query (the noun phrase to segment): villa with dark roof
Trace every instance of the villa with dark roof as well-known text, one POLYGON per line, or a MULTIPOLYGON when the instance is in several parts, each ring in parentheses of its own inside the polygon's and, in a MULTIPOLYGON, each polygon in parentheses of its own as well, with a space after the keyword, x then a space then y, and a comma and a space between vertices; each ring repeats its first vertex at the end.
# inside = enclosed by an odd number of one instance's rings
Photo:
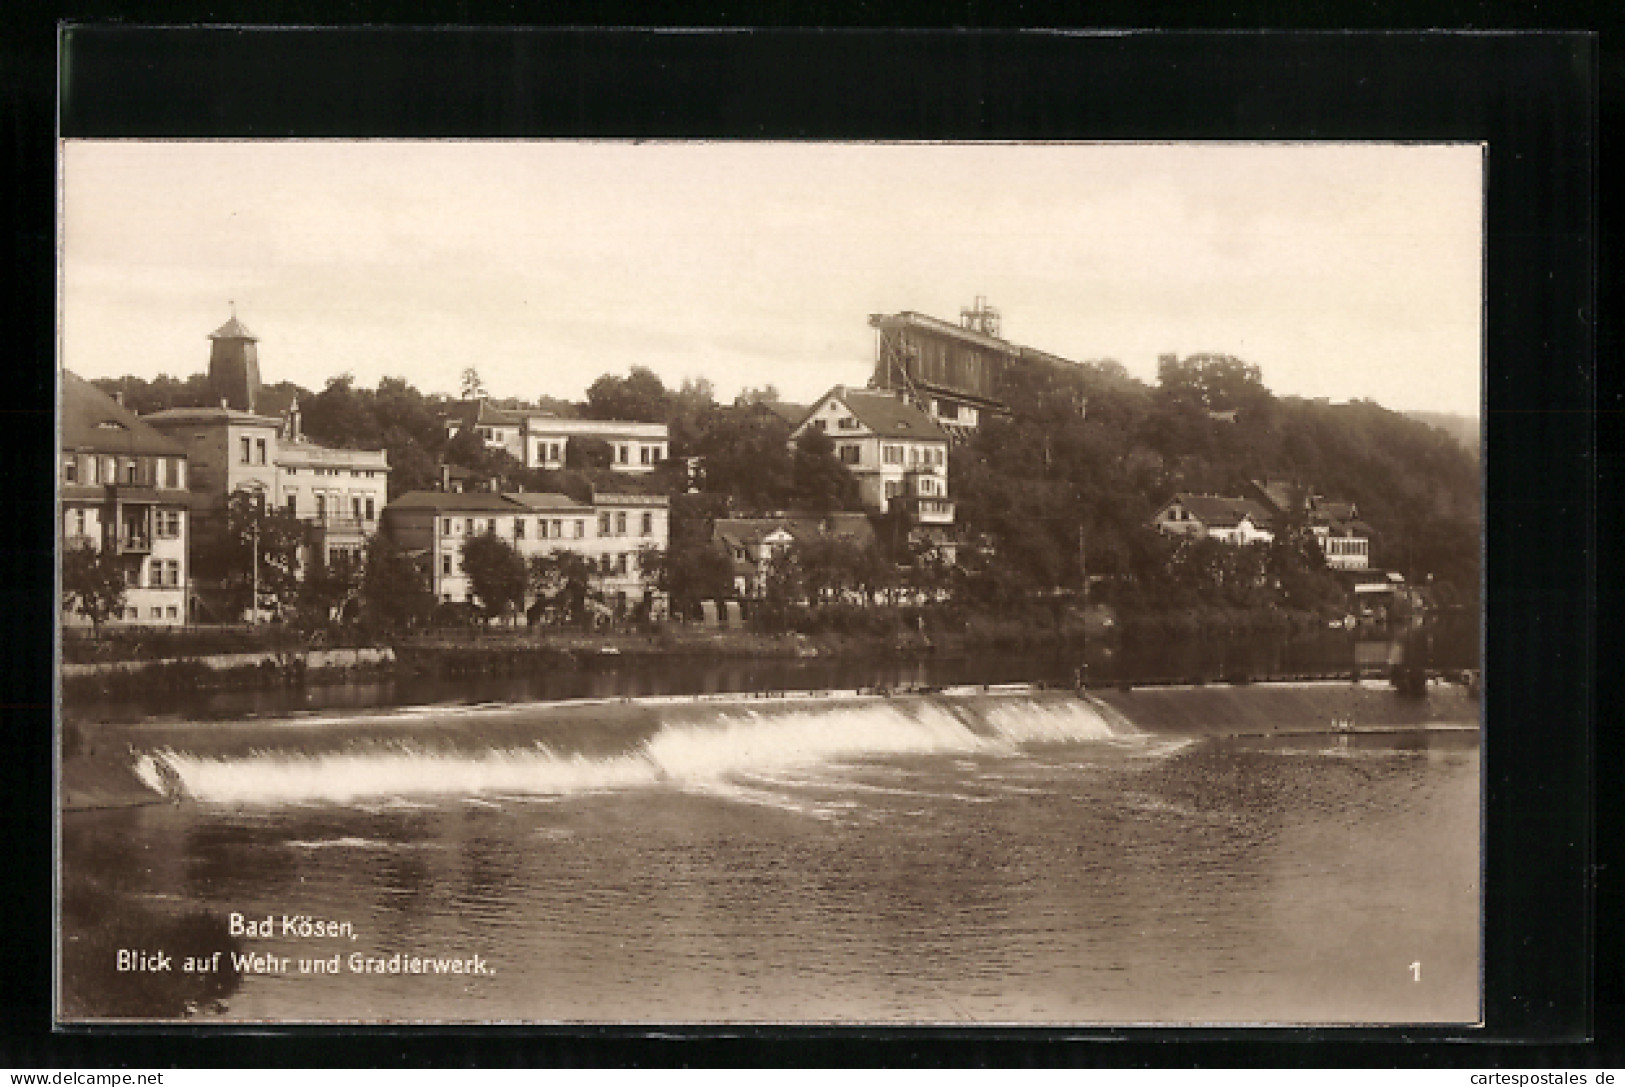
POLYGON ((791 448, 810 429, 826 433, 834 443, 836 455, 858 481, 860 498, 865 507, 878 513, 898 509, 912 526, 951 526, 954 521, 954 503, 948 496, 948 450, 951 439, 934 418, 889 391, 873 389, 855 390, 839 384, 822 396, 791 431, 791 448))
POLYGON ((1226 543, 1241 545, 1274 540, 1274 513, 1264 505, 1251 499, 1180 492, 1166 503, 1152 519, 1153 525, 1164 534, 1214 538, 1226 543))

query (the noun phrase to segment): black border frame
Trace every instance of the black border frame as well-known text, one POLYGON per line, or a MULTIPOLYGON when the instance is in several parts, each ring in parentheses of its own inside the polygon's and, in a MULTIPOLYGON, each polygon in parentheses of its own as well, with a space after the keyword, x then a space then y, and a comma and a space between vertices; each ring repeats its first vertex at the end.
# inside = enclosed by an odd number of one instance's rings
MULTIPOLYGON (((1467 1036, 1481 1043, 1574 1043, 1593 1035, 1593 817, 1598 475, 1595 397, 1599 39, 1581 34, 1028 34, 998 31, 541 31, 330 28, 325 30, 159 29, 97 24, 63 34, 61 135, 108 137, 702 137, 748 139, 1375 139, 1488 142, 1486 379, 1487 715, 1486 1027, 1481 1031, 1322 1029, 1282 1031, 848 1030, 417 1029, 240 1031, 106 1028, 50 1033, 50 903, 22 902, 0 1005, 13 1032, 0 1054, 14 1064, 669 1064, 1209 1064, 1487 1064, 1502 1045, 1424 1046, 1403 1043, 1467 1036), (1102 1036, 1125 1044, 1080 1047, 1074 1040, 1102 1036)), ((21 160, 13 189, 21 286, 14 389, 24 392, 14 435, 32 439, 19 473, 24 560, 43 577, 1 589, 7 613, 41 619, 7 636, 8 797, 26 889, 50 888, 50 474, 25 458, 51 456, 55 339, 54 71, 35 48, 13 67, 9 143, 21 160)), ((1563 1047, 1542 1062, 1585 1063, 1585 1047, 1563 1047)))

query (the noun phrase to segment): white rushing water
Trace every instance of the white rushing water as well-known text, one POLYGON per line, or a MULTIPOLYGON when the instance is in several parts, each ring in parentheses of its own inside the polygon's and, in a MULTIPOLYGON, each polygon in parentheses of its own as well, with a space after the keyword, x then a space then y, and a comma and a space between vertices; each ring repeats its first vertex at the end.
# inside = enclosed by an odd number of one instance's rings
POLYGON ((621 754, 597 757, 562 752, 542 743, 451 751, 401 738, 385 742, 359 740, 340 750, 309 754, 295 747, 210 756, 169 748, 141 756, 135 770, 153 790, 206 803, 238 805, 351 804, 390 799, 554 795, 662 786, 724 790, 741 782, 786 771, 819 772, 866 759, 917 754, 1012 754, 1031 744, 1104 744, 1149 755, 1174 750, 1184 743, 1151 737, 1109 712, 1079 700, 978 699, 951 702, 935 700, 840 702, 759 710, 720 707, 710 720, 663 724, 636 748, 621 754))

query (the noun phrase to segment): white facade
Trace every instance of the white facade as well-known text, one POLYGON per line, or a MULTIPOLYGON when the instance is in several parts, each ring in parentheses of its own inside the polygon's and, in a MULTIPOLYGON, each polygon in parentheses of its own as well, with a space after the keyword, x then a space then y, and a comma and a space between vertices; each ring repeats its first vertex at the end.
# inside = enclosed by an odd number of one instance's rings
POLYGON ((568 443, 571 438, 602 440, 610 446, 611 454, 610 468, 619 471, 640 473, 652 471, 669 458, 669 433, 666 424, 578 419, 564 419, 546 416, 532 416, 525 420, 522 460, 526 467, 555 470, 564 468, 568 443))
POLYGON ((447 494, 440 492, 419 492, 399 498, 389 511, 392 535, 405 546, 427 552, 435 597, 441 603, 473 603, 473 593, 463 565, 463 548, 470 539, 489 533, 506 542, 527 559, 560 551, 582 556, 594 570, 590 587, 612 601, 624 604, 643 600, 646 593, 640 554, 647 547, 665 553, 669 540, 669 507, 665 496, 599 493, 589 505, 555 494, 447 494))
POLYGON ((791 448, 809 430, 821 431, 832 440, 835 455, 857 480, 861 500, 866 508, 885 513, 899 500, 917 524, 952 524, 955 506, 948 496, 948 438, 929 416, 885 393, 870 391, 857 392, 838 387, 825 395, 791 433, 791 448))

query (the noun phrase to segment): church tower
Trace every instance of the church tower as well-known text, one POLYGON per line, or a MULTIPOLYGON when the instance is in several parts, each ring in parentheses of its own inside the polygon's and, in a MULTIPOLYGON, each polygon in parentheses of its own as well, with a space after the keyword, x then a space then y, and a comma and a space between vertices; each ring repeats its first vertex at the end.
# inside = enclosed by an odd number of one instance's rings
POLYGON ((209 369, 209 383, 213 395, 227 407, 248 412, 255 412, 260 386, 256 347, 257 339, 237 318, 234 309, 230 320, 209 335, 211 346, 209 369))

